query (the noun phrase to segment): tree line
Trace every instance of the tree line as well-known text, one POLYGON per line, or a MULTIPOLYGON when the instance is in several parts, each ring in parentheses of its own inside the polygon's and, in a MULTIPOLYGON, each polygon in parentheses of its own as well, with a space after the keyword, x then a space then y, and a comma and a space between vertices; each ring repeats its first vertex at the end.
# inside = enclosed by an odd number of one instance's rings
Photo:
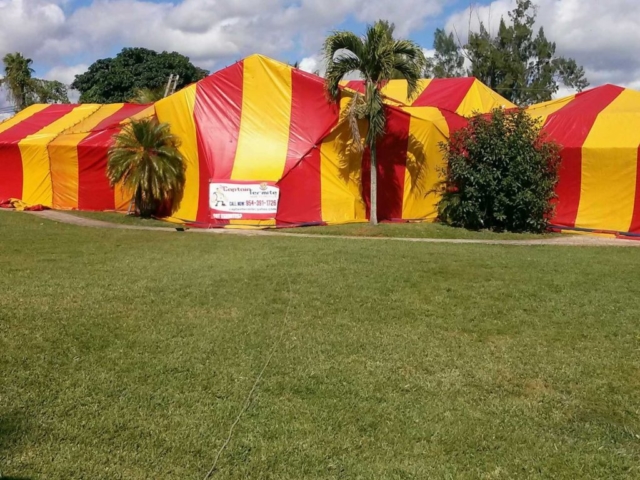
MULTIPOLYGON (((547 38, 543 28, 535 29, 537 9, 532 0, 518 0, 514 9, 508 13, 509 22, 503 18, 495 35, 482 21, 476 32, 468 32, 468 38, 464 45, 454 33, 439 28, 435 32, 432 57, 426 58, 420 74, 421 78, 439 78, 469 76, 475 77, 515 104, 523 106, 551 99, 562 85, 580 91, 589 85, 583 68, 573 59, 557 55, 556 44, 547 38)), ((179 75, 178 89, 203 78, 210 73, 193 65, 187 57, 175 52, 157 52, 143 48, 125 48, 113 58, 100 59, 93 63, 86 72, 76 76, 71 88, 80 92, 80 103, 115 103, 126 102, 149 103, 162 98, 169 74, 179 75)), ((17 112, 32 103, 65 103, 69 101, 67 87, 60 82, 32 78, 32 61, 19 53, 12 53, 4 56, 5 77, 0 82, 4 85, 17 112)), ((389 35, 393 36, 393 25, 384 21, 389 35)), ((392 73, 392 78, 403 77, 401 73, 392 73)))
POLYGON ((33 77, 32 60, 19 53, 9 53, 4 56, 3 60, 5 71, 4 77, 0 79, 0 86, 4 86, 7 92, 9 101, 13 104, 15 111, 19 111, 30 105, 37 103, 69 103, 67 87, 59 81, 39 79, 33 77))

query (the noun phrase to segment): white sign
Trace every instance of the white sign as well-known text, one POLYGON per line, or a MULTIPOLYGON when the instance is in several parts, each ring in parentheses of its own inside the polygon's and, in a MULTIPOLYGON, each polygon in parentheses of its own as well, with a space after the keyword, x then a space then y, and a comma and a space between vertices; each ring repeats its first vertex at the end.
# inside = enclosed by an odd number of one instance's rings
POLYGON ((210 185, 210 202, 211 218, 216 219, 271 219, 276 217, 279 197, 279 188, 272 182, 251 183, 247 182, 219 181, 213 181, 210 185))

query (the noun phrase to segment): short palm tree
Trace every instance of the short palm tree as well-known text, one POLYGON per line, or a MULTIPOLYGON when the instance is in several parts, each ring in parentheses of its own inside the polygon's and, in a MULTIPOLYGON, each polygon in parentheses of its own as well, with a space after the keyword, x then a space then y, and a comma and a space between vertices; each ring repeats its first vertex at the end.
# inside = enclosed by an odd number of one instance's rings
POLYGON ((163 89, 139 88, 134 91, 134 96, 128 100, 130 103, 141 104, 149 104, 154 103, 162 99, 164 95, 163 89))
POLYGON ((149 217, 157 212, 159 208, 171 205, 172 213, 181 199, 185 181, 185 165, 184 160, 178 148, 180 144, 179 138, 172 134, 167 123, 159 123, 154 117, 131 121, 120 133, 114 136, 114 143, 108 153, 107 175, 112 187, 119 183, 128 191, 133 193, 136 207, 142 217, 149 217))
MULTIPOLYGON (((340 101, 340 81, 348 74, 358 71, 365 82, 364 99, 356 94, 348 111, 359 118, 367 119, 368 129, 365 144, 370 149, 371 163, 370 218, 372 224, 377 224, 377 173, 376 140, 385 134, 386 117, 381 90, 385 83, 391 79, 400 77, 407 81, 408 97, 412 98, 417 94, 419 81, 426 62, 422 49, 415 43, 409 40, 397 40, 393 38, 394 26, 385 21, 379 21, 369 27, 362 38, 349 31, 337 31, 327 38, 324 45, 324 54, 327 67, 326 76, 326 88, 331 100, 340 101)), ((351 121, 354 139, 358 139, 357 122, 351 121)))
POLYGON ((4 78, 0 80, 0 85, 4 85, 8 92, 10 101, 14 104, 15 111, 20 111, 28 105, 28 97, 32 81, 32 75, 34 71, 31 67, 32 63, 31 59, 25 57, 20 53, 8 53, 3 58, 4 67, 5 73, 4 78))

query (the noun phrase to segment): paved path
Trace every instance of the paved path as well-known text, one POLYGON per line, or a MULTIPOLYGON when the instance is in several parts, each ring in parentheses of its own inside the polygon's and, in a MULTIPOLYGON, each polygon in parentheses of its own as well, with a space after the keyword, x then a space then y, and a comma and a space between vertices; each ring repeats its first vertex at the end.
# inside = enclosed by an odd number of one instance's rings
MULTIPOLYGON (((393 241, 423 243, 476 244, 499 245, 526 245, 592 246, 640 247, 640 241, 617 239, 583 235, 563 235, 551 238, 527 240, 497 240, 463 239, 419 238, 384 237, 345 236, 335 235, 323 235, 299 233, 287 233, 282 231, 264 230, 217 229, 195 229, 186 230, 191 233, 251 236, 292 237, 298 238, 335 239, 370 241, 393 241)), ((29 212, 30 214, 54 221, 86 227, 123 229, 128 230, 137 230, 175 232, 175 228, 137 226, 113 223, 81 217, 55 210, 47 210, 39 212, 29 212)))

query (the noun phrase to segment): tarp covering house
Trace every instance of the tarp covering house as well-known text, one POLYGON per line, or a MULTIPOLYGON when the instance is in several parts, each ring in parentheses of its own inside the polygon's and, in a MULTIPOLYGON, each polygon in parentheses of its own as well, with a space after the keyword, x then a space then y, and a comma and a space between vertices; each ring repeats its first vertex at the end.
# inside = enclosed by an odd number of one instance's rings
MULTIPOLYGON (((179 137, 187 168, 185 190, 173 219, 201 226, 285 226, 363 222, 369 218, 369 152, 356 147, 345 111, 354 92, 346 88, 338 105, 327 100, 323 79, 262 56, 254 55, 220 71, 148 107, 137 105, 34 105, 0 125, 0 200, 15 198, 28 205, 40 205, 61 209, 100 210, 123 210, 129 206, 130 194, 109 186, 106 175, 107 153, 114 136, 130 118, 154 115, 179 137)), ((445 109, 431 106, 414 107, 387 105, 388 126, 386 135, 378 141, 378 217, 383 221, 432 220, 436 215, 438 172, 443 163, 439 144, 446 141, 451 131, 465 124, 465 118, 445 109)), ((361 137, 366 135, 366 122, 360 122, 361 137)))
MULTIPOLYGON (((157 103, 155 107, 158 119, 171 125, 172 131, 182 139, 181 149, 187 163, 187 180, 180 208, 175 214, 176 219, 208 226, 244 225, 263 226, 280 226, 341 223, 363 221, 368 218, 368 157, 353 146, 350 127, 342 114, 350 95, 345 95, 340 106, 327 102, 323 79, 259 55, 253 55, 157 103)), ((379 147, 379 218, 388 220, 421 219, 434 217, 433 176, 442 158, 437 144, 445 140, 451 127, 455 128, 465 121, 457 115, 432 108, 416 115, 390 106, 388 132, 379 147)))
POLYGON ((561 99, 532 106, 527 110, 531 115, 540 119, 548 136, 562 146, 562 159, 556 192, 558 196, 555 214, 552 223, 561 229, 577 229, 640 234, 640 92, 611 85, 607 85, 561 99))
MULTIPOLYGON (((402 79, 391 80, 384 85, 381 90, 386 102, 392 105, 420 107, 434 107, 453 112, 464 117, 468 117, 478 114, 490 113, 494 108, 514 108, 515 105, 492 90, 477 79, 472 77, 463 78, 425 79, 419 81, 417 94, 411 100, 407 96, 407 81, 402 79)), ((346 88, 364 94, 365 85, 363 80, 343 81, 342 85, 346 88)))
POLYGON ((118 189, 111 189, 106 176, 107 151, 112 142, 112 137, 129 117, 153 115, 153 106, 118 104, 107 105, 87 104, 55 104, 51 105, 33 105, 0 124, 0 200, 17 199, 29 205, 39 205, 59 209, 110 210, 126 208, 130 197, 118 189))

